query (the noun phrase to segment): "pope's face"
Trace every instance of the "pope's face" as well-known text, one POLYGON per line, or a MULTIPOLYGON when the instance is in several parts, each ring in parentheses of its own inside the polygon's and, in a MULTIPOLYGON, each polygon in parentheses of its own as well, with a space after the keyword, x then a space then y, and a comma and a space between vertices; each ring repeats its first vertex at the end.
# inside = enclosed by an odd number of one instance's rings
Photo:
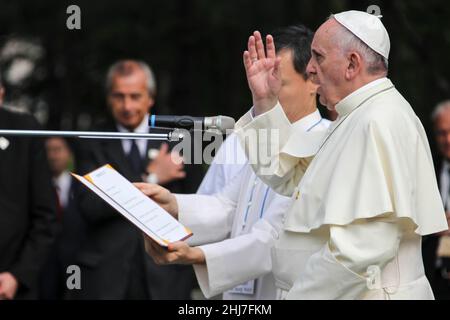
POLYGON ((312 52, 312 57, 307 67, 307 71, 310 76, 311 80, 319 86, 317 91, 321 103, 329 109, 334 110, 336 104, 346 96, 343 94, 345 81, 345 72, 347 64, 347 60, 343 54, 341 49, 335 43, 334 37, 338 24, 334 19, 330 19, 321 26, 317 31, 314 37, 311 48, 312 52))
POLYGON ((441 113, 435 121, 434 125, 437 145, 440 152, 442 156, 449 160, 450 160, 450 109, 446 109, 441 113))
POLYGON ((281 58, 281 66, 280 64, 281 72, 282 84, 279 95, 279 100, 288 118, 292 123, 298 120, 307 112, 306 108, 310 107, 315 102, 317 86, 313 84, 310 80, 305 80, 303 76, 296 71, 293 62, 293 53, 291 49, 283 49, 276 55, 281 58))
POLYGON ((147 89, 147 81, 145 73, 141 70, 137 70, 128 76, 114 76, 112 80, 110 91, 107 98, 108 104, 111 109, 114 119, 120 124, 129 130, 133 130, 139 126, 143 120, 146 114, 148 114, 154 102, 147 89))

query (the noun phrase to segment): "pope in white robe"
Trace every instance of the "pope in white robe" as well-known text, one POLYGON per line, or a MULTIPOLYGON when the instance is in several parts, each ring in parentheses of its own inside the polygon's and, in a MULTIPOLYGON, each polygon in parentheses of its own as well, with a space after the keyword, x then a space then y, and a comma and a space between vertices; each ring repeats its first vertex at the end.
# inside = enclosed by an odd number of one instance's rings
MULTIPOLYGON (((255 175, 247 160, 236 135, 231 135, 219 151, 211 169, 208 174, 218 172, 225 173, 211 183, 210 176, 206 176, 206 182, 202 184, 210 192, 227 177, 234 176, 224 189, 212 195, 172 195, 161 187, 149 185, 140 185, 141 190, 178 218, 181 223, 193 231, 194 235, 188 242, 192 247, 183 242, 169 245, 169 250, 164 250, 146 238, 147 251, 159 264, 176 263, 194 264, 195 272, 203 294, 208 298, 224 292, 224 299, 254 300, 276 299, 277 291, 272 271, 271 251, 275 241, 279 238, 284 216, 292 203, 292 199, 275 193, 255 175), (245 159, 245 165, 241 168, 234 166, 232 161, 230 169, 222 170, 230 164, 227 160, 242 160, 241 153, 245 159)), ((317 86, 310 81, 304 72, 310 56, 309 51, 313 33, 303 26, 292 26, 281 30, 278 52, 281 62, 283 85, 280 91, 280 98, 288 115, 289 127, 300 132, 325 132, 329 125, 329 121, 322 118, 316 106, 316 96, 317 86)))
POLYGON ((411 107, 386 76, 389 47, 389 38, 379 19, 363 12, 352 11, 333 16, 317 31, 312 46, 313 56, 307 70, 318 84, 322 103, 337 111, 339 116, 325 135, 301 132, 291 126, 277 100, 278 62, 273 53, 273 39, 267 36, 267 57, 258 31, 249 40, 249 50, 244 53, 244 60, 255 107, 237 123, 237 132, 245 146, 250 162, 260 178, 278 192, 293 198, 294 203, 287 213, 282 233, 273 250, 273 267, 280 298, 293 299, 433 299, 433 293, 424 272, 421 251, 421 236, 448 229, 434 173, 432 158, 424 129, 411 107), (259 137, 257 152, 252 151, 255 146, 245 137, 266 128, 278 129, 278 140, 259 137), (259 155, 260 149, 271 150, 270 163, 261 162, 259 155), (360 48, 364 45, 373 50, 371 61, 360 48))
MULTIPOLYGON (((272 300, 277 298, 277 291, 272 271, 271 249, 277 239, 282 228, 284 216, 292 203, 290 197, 281 196, 273 191, 256 176, 250 165, 246 163, 236 176, 218 193, 211 195, 189 195, 175 194, 178 206, 178 218, 181 223, 193 231, 194 235, 188 242, 190 246, 197 246, 202 250, 206 260, 206 264, 194 264, 194 270, 201 289, 207 299, 224 292, 223 300, 272 300)), ((324 132, 330 123, 322 118, 318 110, 309 115, 290 125, 297 130, 303 132, 324 132)), ((232 146, 237 137, 232 134, 220 148, 227 147, 227 140, 232 146)), ((243 152, 238 144, 238 149, 232 153, 239 154, 243 152)))

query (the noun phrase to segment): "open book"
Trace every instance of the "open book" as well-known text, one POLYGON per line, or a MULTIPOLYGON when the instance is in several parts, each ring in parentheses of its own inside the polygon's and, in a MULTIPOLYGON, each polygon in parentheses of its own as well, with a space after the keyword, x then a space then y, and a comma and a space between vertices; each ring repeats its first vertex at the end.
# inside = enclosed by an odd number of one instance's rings
POLYGON ((192 232, 182 225, 165 210, 144 194, 110 165, 108 164, 84 176, 80 176, 72 173, 74 177, 135 225, 146 234, 162 246, 166 246, 170 243, 184 240, 192 236, 192 232))

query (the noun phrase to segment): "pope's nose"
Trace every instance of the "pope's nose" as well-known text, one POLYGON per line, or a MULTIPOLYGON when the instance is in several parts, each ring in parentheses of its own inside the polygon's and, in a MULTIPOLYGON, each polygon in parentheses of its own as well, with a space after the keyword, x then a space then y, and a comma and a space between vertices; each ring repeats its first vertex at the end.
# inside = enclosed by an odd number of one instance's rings
POLYGON ((319 84, 318 81, 316 69, 312 60, 313 59, 311 59, 308 64, 306 70, 307 75, 310 80, 315 84, 319 84))

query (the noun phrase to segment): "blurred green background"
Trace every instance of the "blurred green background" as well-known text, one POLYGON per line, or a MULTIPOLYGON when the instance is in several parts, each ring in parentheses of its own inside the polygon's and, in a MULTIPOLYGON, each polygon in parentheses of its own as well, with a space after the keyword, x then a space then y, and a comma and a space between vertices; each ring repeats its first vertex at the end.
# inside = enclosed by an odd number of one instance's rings
POLYGON ((302 23, 315 30, 331 13, 352 9, 367 11, 368 5, 378 5, 391 38, 390 78, 410 102, 429 130, 429 114, 436 103, 450 96, 450 5, 447 1, 393 0, 380 1, 324 0, 289 0, 275 1, 235 0, 97 1, 65 1, 59 0, 25 1, 2 0, 0 6, 0 66, 7 91, 7 105, 34 113, 47 129, 86 129, 107 114, 104 96, 104 77, 107 67, 118 58, 142 58, 154 68, 158 84, 158 94, 155 112, 162 114, 210 115, 223 114, 237 118, 247 110, 251 103, 242 63, 242 56, 249 34, 256 29, 266 33, 280 26, 302 23), (76 3, 81 9, 81 30, 67 30, 66 25, 66 7, 76 3))

